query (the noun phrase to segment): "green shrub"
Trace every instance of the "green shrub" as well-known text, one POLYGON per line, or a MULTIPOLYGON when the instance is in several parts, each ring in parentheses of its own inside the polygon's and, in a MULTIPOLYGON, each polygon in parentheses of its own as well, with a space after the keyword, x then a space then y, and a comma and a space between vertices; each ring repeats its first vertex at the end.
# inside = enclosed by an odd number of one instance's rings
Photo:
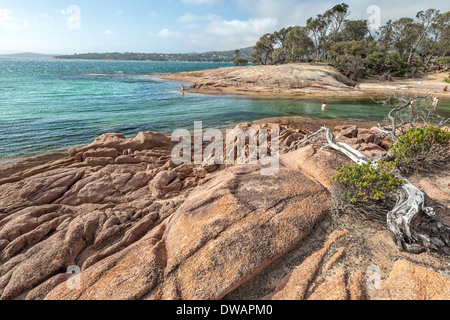
POLYGON ((337 183, 339 186, 341 191, 340 198, 353 204, 385 200, 388 193, 399 187, 403 182, 403 180, 395 177, 393 173, 395 166, 393 162, 380 161, 376 167, 371 161, 364 165, 351 164, 338 168, 338 174, 332 178, 332 181, 337 183))
POLYGON ((447 162, 450 158, 449 155, 450 133, 443 130, 435 126, 428 125, 427 127, 410 129, 402 136, 398 140, 391 148, 391 153, 396 160, 398 169, 403 172, 407 173, 430 169, 439 163, 447 162))
POLYGON ((437 63, 442 67, 450 67, 450 57, 443 57, 445 58, 441 58, 437 60, 437 63))
POLYGON ((250 62, 246 59, 242 58, 237 58, 233 60, 233 64, 237 66, 245 66, 250 62))

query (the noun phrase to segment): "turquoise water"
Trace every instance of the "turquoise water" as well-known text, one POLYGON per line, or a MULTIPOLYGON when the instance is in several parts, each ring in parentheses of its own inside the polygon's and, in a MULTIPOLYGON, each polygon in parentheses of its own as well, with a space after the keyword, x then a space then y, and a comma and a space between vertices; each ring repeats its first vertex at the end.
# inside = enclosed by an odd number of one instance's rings
MULTIPOLYGON (((179 128, 193 129, 194 121, 203 121, 203 127, 222 129, 239 123, 274 117, 295 117, 299 116, 312 119, 344 119, 365 121, 381 121, 388 110, 368 100, 339 100, 329 101, 329 108, 324 114, 321 110, 321 101, 252 99, 229 96, 208 96, 196 94, 179 94, 180 83, 161 80, 147 75, 174 72, 191 71, 229 66, 221 63, 162 62, 99 61, 11 59, 2 59, 0 63, 0 160, 38 154, 90 143, 101 134, 109 132, 120 132, 128 136, 135 136, 138 132, 150 130, 168 134, 179 128)), ((450 101, 443 101, 440 108, 442 115, 450 116, 450 101)))

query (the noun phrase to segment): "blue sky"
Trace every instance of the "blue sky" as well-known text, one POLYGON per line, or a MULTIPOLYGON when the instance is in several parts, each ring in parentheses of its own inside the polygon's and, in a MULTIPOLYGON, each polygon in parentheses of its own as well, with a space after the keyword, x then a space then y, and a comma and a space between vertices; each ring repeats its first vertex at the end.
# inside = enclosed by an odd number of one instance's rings
POLYGON ((304 25, 308 18, 323 12, 338 3, 345 2, 350 5, 352 19, 368 19, 367 8, 371 5, 378 5, 381 11, 381 22, 405 16, 413 17, 418 11, 430 8, 439 9, 443 12, 450 10, 449 0, 407 1, 377 0, 350 0, 346 1, 310 0, 166 0, 159 1, 149 0, 131 0, 127 1, 109 0, 0 0, 0 53, 29 52, 68 54, 90 52, 149 52, 172 53, 201 52, 215 50, 230 50, 254 45, 261 35, 292 25, 304 25))

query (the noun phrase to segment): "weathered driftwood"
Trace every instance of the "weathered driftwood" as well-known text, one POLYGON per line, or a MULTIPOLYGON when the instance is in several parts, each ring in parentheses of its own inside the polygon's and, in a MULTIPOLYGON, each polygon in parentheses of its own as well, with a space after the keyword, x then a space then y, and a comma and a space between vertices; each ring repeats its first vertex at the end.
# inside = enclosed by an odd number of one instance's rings
MULTIPOLYGON (((442 223, 433 218, 434 214, 433 208, 426 206, 425 194, 418 189, 409 181, 399 175, 396 176, 405 181, 400 188, 396 191, 397 201, 395 206, 387 215, 387 226, 391 233, 393 239, 401 251, 406 251, 410 253, 419 253, 429 249, 448 255, 450 254, 450 228, 442 223)), ((334 136, 328 127, 322 127, 319 131, 309 136, 316 135, 321 132, 324 132, 329 147, 346 155, 353 161, 359 164, 366 164, 370 160, 361 153, 344 143, 334 141, 334 136)), ((380 159, 372 160, 372 165, 377 166, 380 159)))
POLYGON ((412 253, 418 253, 423 252, 426 247, 429 247, 429 241, 422 235, 416 233, 414 227, 420 219, 421 215, 425 214, 431 217, 434 216, 434 212, 432 208, 425 206, 425 194, 418 189, 407 180, 399 176, 401 178, 405 181, 396 194, 398 198, 396 206, 387 214, 387 225, 399 249, 412 253))

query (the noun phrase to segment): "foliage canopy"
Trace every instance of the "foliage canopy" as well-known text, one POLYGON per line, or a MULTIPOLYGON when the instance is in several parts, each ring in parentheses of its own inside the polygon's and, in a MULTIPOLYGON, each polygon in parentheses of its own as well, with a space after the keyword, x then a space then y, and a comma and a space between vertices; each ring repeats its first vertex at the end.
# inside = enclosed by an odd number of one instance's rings
POLYGON ((390 20, 377 31, 371 31, 367 20, 349 20, 350 9, 347 4, 341 3, 314 18, 309 18, 305 26, 294 26, 263 35, 255 45, 252 56, 254 64, 277 64, 308 61, 325 62, 335 66, 346 75, 354 80, 371 75, 376 75, 384 79, 388 79, 392 76, 418 75, 432 69, 438 70, 450 68, 448 62, 450 51, 450 11, 443 13, 435 9, 430 9, 418 12, 414 18, 408 17, 403 17, 394 21, 390 20))

